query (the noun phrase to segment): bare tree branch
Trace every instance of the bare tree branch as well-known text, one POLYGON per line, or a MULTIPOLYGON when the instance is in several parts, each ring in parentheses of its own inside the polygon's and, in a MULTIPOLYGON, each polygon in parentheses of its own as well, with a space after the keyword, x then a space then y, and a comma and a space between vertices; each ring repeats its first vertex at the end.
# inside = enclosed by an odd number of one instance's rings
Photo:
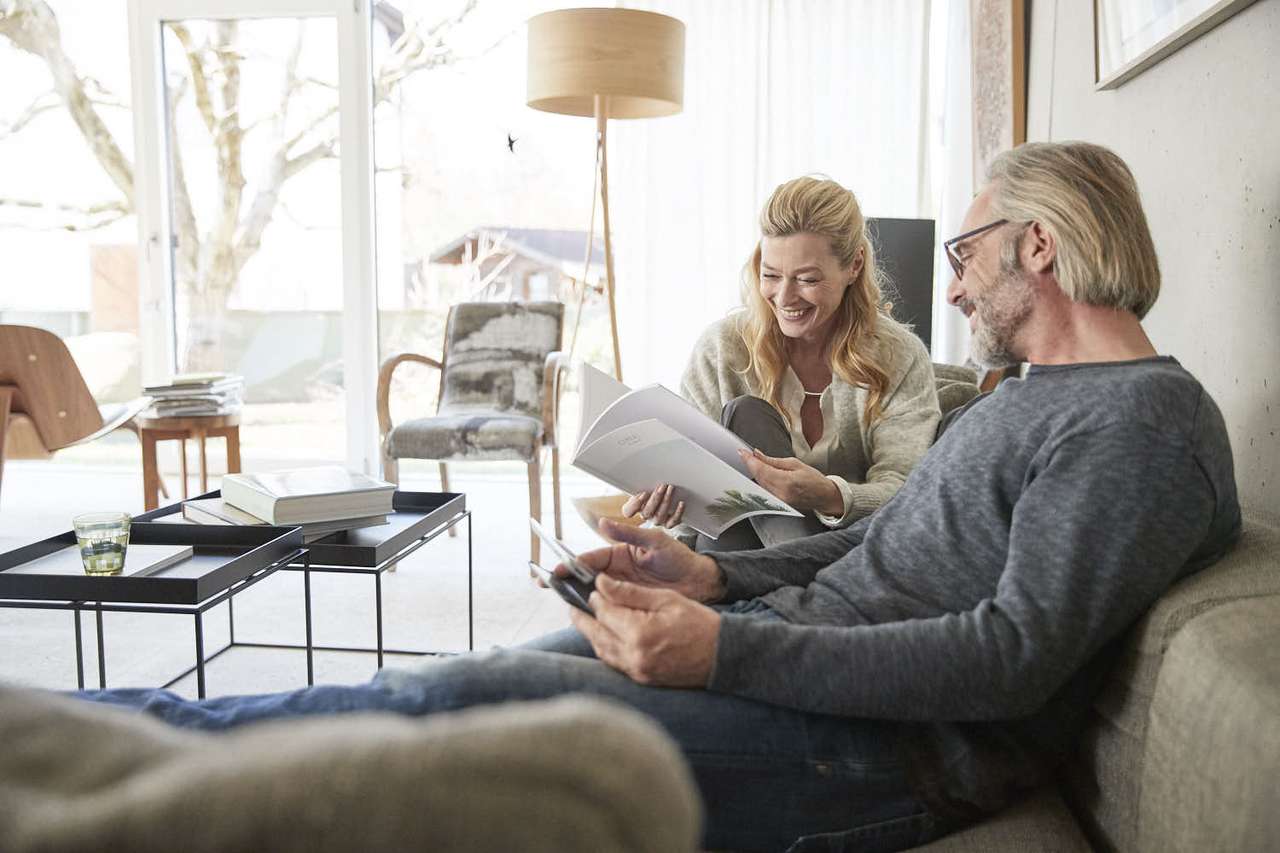
POLYGON ((286 180, 302 171, 312 164, 321 160, 336 157, 336 146, 331 142, 321 142, 300 154, 286 161, 284 165, 283 175, 286 180))
POLYGON ((242 162, 242 147, 243 131, 239 121, 240 77, 240 55, 234 47, 238 26, 235 21, 222 20, 215 24, 216 39, 213 50, 218 62, 222 79, 221 96, 223 110, 217 121, 215 140, 221 189, 220 213, 208 240, 211 253, 209 279, 229 288, 233 286, 239 269, 235 256, 235 235, 239 224, 245 184, 242 162))
MULTIPOLYGON (((171 167, 170 171, 174 205, 174 227, 177 233, 177 245, 174 254, 177 278, 181 282, 197 281, 199 270, 199 256, 201 245, 199 231, 190 197, 180 145, 171 145, 171 167)), ((168 114, 170 138, 176 138, 178 106, 186 91, 187 79, 181 78, 178 84, 170 89, 168 114)))
POLYGON ((331 117, 337 114, 339 109, 338 105, 334 104, 316 116, 282 146, 286 153, 302 142, 304 138, 331 117))
POLYGON ((190 72, 197 110, 210 134, 215 135, 216 117, 202 55, 207 49, 207 45, 196 47, 188 28, 180 22, 168 22, 167 26, 175 34, 183 48, 184 53, 190 72))
POLYGON ((48 90, 37 97, 11 122, 0 125, 0 139, 10 136, 25 127, 35 117, 45 112, 58 108, 62 103, 55 90, 48 90))
POLYGON ((283 137, 292 99, 300 84, 297 74, 298 65, 305 36, 305 22, 299 21, 295 30, 294 40, 285 63, 279 105, 275 114, 275 137, 278 141, 283 137))
MULTIPOLYGON (((103 202, 86 206, 30 199, 0 198, 0 208, 15 208, 40 211, 50 214, 60 220, 55 224, 44 226, 35 226, 40 230, 88 231, 104 227, 131 214, 132 210, 124 202, 118 201, 103 202)), ((0 223, 0 227, 31 227, 26 224, 20 226, 0 223)))
POLYGON ((98 114, 81 78, 62 47, 60 30, 55 16, 44 0, 0 0, 0 36, 8 39, 16 48, 44 59, 53 79, 55 88, 94 156, 113 183, 126 199, 128 207, 132 208, 134 200, 133 167, 98 114))
POLYGON ((450 30, 465 20, 477 6, 478 0, 468 0, 456 15, 439 20, 423 34, 413 27, 407 28, 392 46, 389 58, 377 72, 374 87, 374 106, 388 99, 396 85, 409 75, 430 68, 449 63, 453 58, 453 51, 447 46, 446 36, 450 30))

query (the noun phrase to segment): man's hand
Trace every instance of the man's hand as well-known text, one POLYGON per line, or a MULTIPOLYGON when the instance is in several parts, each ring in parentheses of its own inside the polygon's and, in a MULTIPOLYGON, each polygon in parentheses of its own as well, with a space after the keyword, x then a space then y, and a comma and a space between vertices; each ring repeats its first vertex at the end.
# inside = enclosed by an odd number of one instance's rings
POLYGON ((771 493, 801 512, 815 510, 829 516, 842 516, 845 512, 843 497, 838 487, 819 471, 794 457, 784 458, 771 457, 758 450, 751 452, 739 449, 739 453, 754 480, 771 493))
POLYGON ((714 663, 721 618, 716 611, 690 600, 671 589, 659 589, 616 580, 608 575, 600 575, 590 599, 595 618, 575 608, 570 608, 570 616, 575 626, 590 642, 600 660, 641 684, 671 687, 705 687, 714 663))
MULTIPOLYGON (((725 590, 719 567, 711 557, 697 553, 660 530, 635 526, 602 519, 599 528, 605 536, 619 544, 586 552, 578 556, 578 562, 595 572, 636 585, 669 589, 698 602, 714 602, 723 597, 725 590)), ((555 567, 556 574, 566 575, 568 571, 563 565, 555 567)))

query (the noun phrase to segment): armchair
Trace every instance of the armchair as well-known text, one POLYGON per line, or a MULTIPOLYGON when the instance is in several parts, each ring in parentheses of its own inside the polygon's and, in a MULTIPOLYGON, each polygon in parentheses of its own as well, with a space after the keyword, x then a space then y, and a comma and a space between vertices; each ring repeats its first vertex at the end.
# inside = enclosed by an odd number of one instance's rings
MULTIPOLYGON (((449 490, 448 461, 522 460, 527 464, 530 516, 541 519, 541 453, 550 448, 555 528, 556 536, 562 535, 558 438, 559 400, 567 361, 559 351, 563 328, 563 304, 556 302, 523 303, 460 303, 449 310, 441 360, 415 353, 402 353, 387 358, 380 367, 376 400, 384 478, 399 483, 399 459, 437 460, 444 490, 449 490), (390 412, 391 383, 396 368, 407 362, 423 364, 440 372, 440 388, 436 414, 393 424, 390 412)), ((530 535, 532 559, 537 560, 540 552, 538 537, 530 535)))

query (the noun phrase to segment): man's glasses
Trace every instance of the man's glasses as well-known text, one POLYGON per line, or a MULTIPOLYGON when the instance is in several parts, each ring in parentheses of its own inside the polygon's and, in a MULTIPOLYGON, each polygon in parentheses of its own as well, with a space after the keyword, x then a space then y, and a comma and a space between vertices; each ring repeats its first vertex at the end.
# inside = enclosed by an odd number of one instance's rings
POLYGON ((944 244, 944 250, 957 279, 962 280, 964 275, 965 263, 959 256, 955 248, 958 244, 996 228, 1009 222, 1005 219, 1000 219, 947 240, 944 244))

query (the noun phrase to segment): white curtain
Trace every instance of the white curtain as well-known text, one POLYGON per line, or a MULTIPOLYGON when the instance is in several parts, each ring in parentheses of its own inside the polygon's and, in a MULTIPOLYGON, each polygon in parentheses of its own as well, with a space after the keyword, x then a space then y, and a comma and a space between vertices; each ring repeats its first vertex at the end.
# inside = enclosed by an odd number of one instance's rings
POLYGON ((966 360, 970 330, 962 314, 945 302, 945 291, 952 274, 942 246, 943 241, 960 233, 963 218, 974 193, 972 127, 970 7, 968 0, 951 2, 945 30, 945 56, 946 70, 941 121, 941 151, 940 160, 937 255, 935 259, 935 282, 932 351, 934 361, 959 364, 966 360))
POLYGON ((620 4, 665 13, 685 21, 687 28, 684 112, 674 117, 610 123, 610 200, 615 246, 624 379, 633 386, 656 380, 675 387, 699 331, 739 303, 740 270, 756 240, 758 210, 776 185, 799 175, 822 172, 855 191, 867 216, 934 218, 937 208, 936 134, 942 130, 940 104, 930 104, 930 76, 947 70, 942 57, 930 56, 930 27, 945 24, 947 3, 940 0, 641 0, 620 4))

